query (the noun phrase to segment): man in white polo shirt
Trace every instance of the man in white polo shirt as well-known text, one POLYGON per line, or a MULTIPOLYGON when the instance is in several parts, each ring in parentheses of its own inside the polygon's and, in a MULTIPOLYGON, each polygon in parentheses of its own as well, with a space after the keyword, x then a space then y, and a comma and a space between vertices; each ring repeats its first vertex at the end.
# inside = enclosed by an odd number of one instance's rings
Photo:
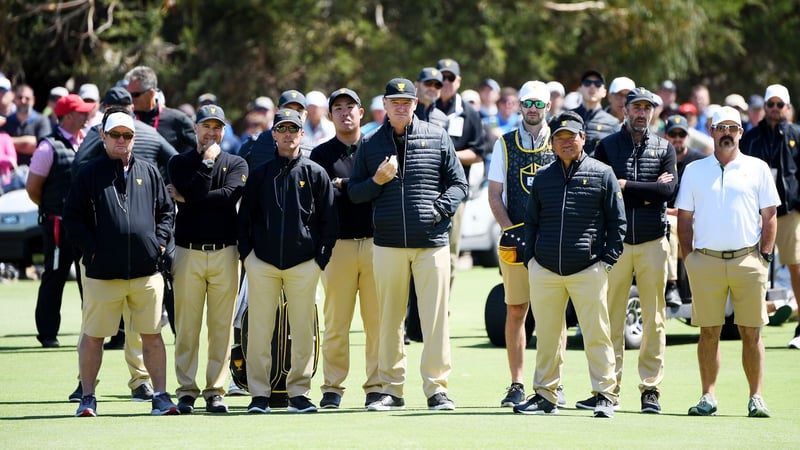
POLYGON ((739 112, 731 107, 722 107, 713 115, 711 131, 715 146, 714 156, 692 162, 684 172, 677 199, 679 240, 693 295, 692 322, 702 328, 698 346, 698 360, 701 374, 702 396, 698 404, 689 409, 688 414, 694 416, 716 415, 715 386, 720 367, 719 338, 724 319, 726 302, 729 294, 733 304, 735 320, 742 338, 742 363, 749 386, 748 416, 753 417, 769 417, 769 412, 761 396, 765 352, 760 328, 768 322, 765 302, 768 274, 777 228, 776 208, 780 201, 769 167, 762 161, 739 152, 739 144, 743 131, 739 112))

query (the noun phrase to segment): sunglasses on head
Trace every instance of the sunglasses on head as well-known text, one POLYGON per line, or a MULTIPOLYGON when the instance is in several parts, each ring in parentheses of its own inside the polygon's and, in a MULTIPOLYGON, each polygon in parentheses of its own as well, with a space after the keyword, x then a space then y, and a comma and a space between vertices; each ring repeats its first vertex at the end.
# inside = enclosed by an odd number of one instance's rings
POLYGON ((582 81, 582 85, 585 87, 589 87, 589 86, 593 85, 598 88, 602 87, 605 83, 601 80, 595 80, 587 79, 582 81))
POLYGON ((734 133, 739 131, 740 127, 737 125, 714 125, 716 126, 712 126, 712 129, 723 132, 729 132, 734 133))
POLYGON ((528 109, 532 107, 536 107, 537 109, 541 109, 545 108, 546 104, 546 102, 539 100, 532 100, 528 99, 523 101, 522 102, 521 100, 520 105, 525 108, 528 109))
POLYGON ((121 136, 125 141, 129 141, 134 138, 134 133, 123 133, 114 131, 110 131, 106 134, 113 140, 118 140, 121 136))
POLYGON ((300 129, 301 128, 295 125, 279 125, 273 128, 278 133, 286 133, 287 131, 290 133, 297 133, 300 129))
POLYGON ((670 137, 676 138, 681 137, 679 138, 684 138, 688 135, 687 134, 686 132, 671 132, 667 134, 670 137))
POLYGON ((439 82, 435 80, 428 80, 424 82, 423 81, 424 86, 429 87, 435 87, 436 89, 440 89, 444 86, 439 82))
POLYGON ((444 81, 454 82, 456 80, 456 76, 452 73, 448 72, 442 72, 442 76, 444 81))
POLYGON ((768 101, 764 104, 766 104, 766 106, 770 108, 778 106, 777 107, 778 109, 782 109, 785 105, 785 103, 784 102, 780 102, 768 101))

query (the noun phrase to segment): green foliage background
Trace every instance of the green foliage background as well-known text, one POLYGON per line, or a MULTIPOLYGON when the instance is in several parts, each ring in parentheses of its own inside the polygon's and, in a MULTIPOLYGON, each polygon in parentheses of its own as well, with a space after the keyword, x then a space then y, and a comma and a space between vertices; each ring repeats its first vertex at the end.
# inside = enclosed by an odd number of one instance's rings
POLYGON ((192 103, 201 92, 215 92, 232 117, 238 117, 253 98, 262 94, 274 97, 288 88, 332 90, 347 84, 366 98, 379 94, 386 80, 399 75, 414 79, 420 69, 448 56, 461 62, 464 88, 476 86, 483 77, 495 77, 502 85, 517 86, 530 79, 561 80, 568 89, 575 86, 583 70, 596 67, 610 78, 625 75, 652 89, 663 79, 674 79, 679 87, 679 99, 686 99, 693 83, 708 83, 714 102, 735 91, 745 95, 762 92, 766 85, 778 81, 800 96, 800 56, 794 51, 800 32, 800 2, 790 1, 733 0, 622 0, 588 1, 452 0, 447 2, 358 0, 240 0, 235 2, 219 0, 70 0, 10 0, 0 3, 0 69, 15 82, 26 82, 34 86, 42 102, 49 88, 56 85, 78 86, 91 80, 105 90, 131 68, 142 63, 155 68, 169 104, 192 103))

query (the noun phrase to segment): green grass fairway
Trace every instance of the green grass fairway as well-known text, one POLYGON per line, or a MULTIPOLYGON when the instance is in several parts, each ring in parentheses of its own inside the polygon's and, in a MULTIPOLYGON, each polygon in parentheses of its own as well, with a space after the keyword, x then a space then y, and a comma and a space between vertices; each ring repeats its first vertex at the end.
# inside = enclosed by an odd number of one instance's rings
MULTIPOLYGON (((278 409, 267 415, 250 415, 245 412, 250 397, 227 397, 232 412, 228 415, 195 414, 191 416, 149 417, 150 405, 130 402, 123 351, 106 352, 97 390, 99 418, 73 418, 77 404, 65 401, 76 385, 77 355, 75 347, 80 327, 79 299, 75 282, 68 283, 62 310, 61 349, 43 350, 35 339, 34 311, 38 282, 23 281, 0 285, 0 362, 0 449, 109 448, 392 448, 800 448, 798 435, 800 411, 800 351, 785 348, 795 324, 763 329, 767 349, 764 397, 774 417, 767 419, 747 419, 747 386, 740 362, 740 341, 722 342, 723 363, 718 387, 719 417, 690 418, 685 414, 701 395, 695 347, 699 330, 676 320, 669 320, 665 380, 662 386, 663 416, 640 415, 636 351, 628 351, 621 397, 621 409, 612 420, 593 419, 590 412, 564 408, 558 416, 523 416, 498 406, 510 381, 505 350, 491 346, 484 331, 483 314, 486 295, 500 279, 496 269, 475 268, 457 273, 450 318, 453 364, 449 394, 458 407, 454 412, 427 411, 418 369, 422 344, 407 345, 409 369, 405 392, 406 412, 367 412, 363 407, 363 335, 358 318, 352 330, 352 366, 341 410, 324 410, 316 414, 294 415, 278 409)), ((569 405, 588 396, 590 387, 585 356, 572 329, 563 381, 569 405)), ((169 392, 175 391, 173 337, 166 329, 169 392)), ((536 350, 532 348, 526 352, 526 387, 530 392, 536 350)), ((312 383, 312 400, 320 401, 321 366, 312 383)), ((205 355, 201 355, 200 384, 202 388, 205 355)))

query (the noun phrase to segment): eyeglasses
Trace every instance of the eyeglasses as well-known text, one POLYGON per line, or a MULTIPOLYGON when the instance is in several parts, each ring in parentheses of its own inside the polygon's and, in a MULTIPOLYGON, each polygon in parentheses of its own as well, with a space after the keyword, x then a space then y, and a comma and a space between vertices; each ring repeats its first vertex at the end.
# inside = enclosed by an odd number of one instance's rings
POLYGON ((110 138, 114 140, 118 140, 121 136, 125 141, 129 141, 134 138, 134 133, 122 133, 114 131, 108 131, 110 132, 106 133, 110 138))
POLYGON ((686 138, 688 134, 685 132, 671 132, 667 134, 669 135, 667 136, 674 138, 686 138))
POLYGON ((444 81, 454 82, 456 79, 456 75, 452 73, 448 72, 449 73, 442 72, 442 76, 444 81))
POLYGON ((601 80, 595 80, 587 79, 582 81, 582 85, 585 87, 589 87, 589 86, 593 85, 598 88, 602 87, 605 83, 601 80))
POLYGON ((541 109, 545 108, 546 104, 546 102, 539 100, 532 100, 528 99, 523 101, 522 102, 521 100, 520 105, 525 108, 528 109, 535 106, 537 109, 541 109))
POLYGON ((424 86, 429 87, 433 87, 437 89, 441 89, 443 86, 442 84, 435 80, 430 80, 423 82, 424 86))
POLYGON ((740 128, 738 125, 714 125, 716 126, 712 126, 712 129, 717 131, 735 133, 733 132, 738 132, 740 128))
POLYGON ((286 133, 287 131, 291 133, 295 133, 299 132, 300 128, 299 126, 293 125, 285 126, 287 125, 279 125, 273 128, 278 133, 286 133))
POLYGON ((132 92, 129 94, 133 97, 131 98, 138 98, 149 91, 149 89, 145 90, 137 92, 132 92))
POLYGON ((766 106, 770 108, 778 106, 777 107, 778 109, 782 109, 785 105, 785 103, 784 102, 780 102, 768 101, 764 104, 766 104, 766 106))

